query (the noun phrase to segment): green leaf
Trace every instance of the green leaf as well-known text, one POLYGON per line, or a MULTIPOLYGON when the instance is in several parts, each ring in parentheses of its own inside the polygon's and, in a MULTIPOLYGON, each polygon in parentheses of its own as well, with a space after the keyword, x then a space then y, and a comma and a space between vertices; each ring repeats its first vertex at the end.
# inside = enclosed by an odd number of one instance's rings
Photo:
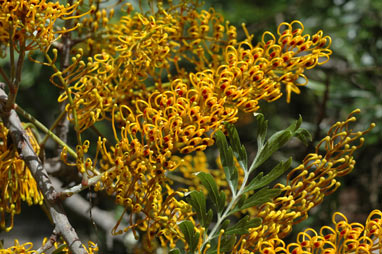
POLYGON ((240 206, 238 207, 242 206, 247 198, 247 196, 244 192, 244 194, 242 194, 237 202, 237 206, 240 206))
POLYGON ((308 143, 312 141, 312 137, 310 133, 310 132, 305 129, 301 128, 300 128, 295 132, 295 136, 302 141, 305 146, 308 146, 308 143))
POLYGON ((264 120, 264 115, 260 113, 259 112, 256 116, 257 126, 257 138, 258 148, 260 149, 263 145, 266 137, 268 122, 267 120, 264 120))
POLYGON ((221 203, 220 198, 221 200, 219 193, 218 188, 214 179, 211 174, 206 173, 202 172, 199 172, 195 174, 199 177, 203 186, 207 189, 209 198, 212 202, 213 206, 217 212, 221 212, 222 211, 220 203, 221 203))
POLYGON ((297 120, 289 126, 286 130, 288 130, 292 132, 293 133, 297 131, 301 125, 302 121, 302 119, 301 115, 299 115, 299 119, 297 120))
POLYGON ((234 234, 235 235, 239 235, 246 234, 250 233, 248 231, 249 228, 254 228, 260 225, 262 221, 261 218, 255 218, 251 220, 249 215, 247 215, 240 220, 234 225, 226 229, 225 234, 230 235, 234 234))
POLYGON ((179 227, 182 232, 184 235, 186 241, 189 246, 189 250, 190 252, 194 252, 195 251, 199 240, 199 236, 200 234, 195 231, 194 226, 192 222, 188 220, 186 220, 179 223, 179 227))
POLYGON ((236 236, 232 235, 228 236, 229 235, 224 234, 221 240, 221 244, 220 251, 223 252, 231 252, 236 242, 236 236))
POLYGON ((229 225, 230 224, 230 220, 228 219, 226 219, 222 222, 220 230, 221 229, 227 230, 226 229, 229 225))
POLYGON ((213 216, 214 213, 213 213, 212 209, 209 209, 206 216, 206 219, 205 226, 203 227, 207 228, 208 228, 208 227, 210 224, 212 220, 213 216))
POLYGON ((238 172, 234 164, 234 160, 233 151, 231 147, 229 147, 226 138, 224 134, 221 130, 219 130, 215 133, 216 137, 217 143, 219 150, 222 164, 225 174, 228 183, 233 193, 236 193, 237 186, 238 180, 238 172))
POLYGON ((233 124, 227 124, 226 127, 228 131, 228 137, 233 150, 234 155, 237 159, 240 165, 243 169, 247 171, 248 169, 248 163, 247 154, 244 146, 241 144, 239 136, 237 131, 233 124))
POLYGON ((279 195, 281 191, 280 189, 270 189, 266 187, 266 188, 261 189, 246 199, 242 206, 235 206, 235 208, 229 213, 232 214, 242 210, 248 208, 260 205, 270 201, 275 197, 279 195))
POLYGON ((257 155, 250 170, 251 171, 255 170, 258 167, 264 162, 276 151, 288 141, 292 136, 292 132, 288 130, 283 130, 278 132, 277 132, 270 137, 270 139, 266 142, 264 146, 257 155))
POLYGON ((278 163, 269 173, 264 176, 263 177, 263 172, 261 172, 254 178, 251 181, 244 189, 243 193, 245 193, 249 191, 258 189, 263 187, 269 184, 276 179, 282 175, 285 171, 289 169, 293 158, 289 158, 288 160, 278 163))
POLYGON ((181 254, 181 252, 179 248, 175 248, 171 249, 168 253, 169 254, 181 254))
POLYGON ((208 219, 206 211, 206 200, 204 194, 200 191, 193 191, 189 193, 189 194, 190 197, 187 198, 187 202, 192 206, 195 211, 200 222, 203 227, 207 227, 208 225, 207 226, 208 219))
MULTIPOLYGON (((263 146, 258 140, 258 152, 255 159, 251 165, 250 172, 251 172, 260 166, 264 162, 276 151, 288 141, 291 137, 296 136, 301 139, 301 140, 305 145, 311 139, 311 135, 307 130, 300 128, 302 121, 301 114, 298 119, 287 128, 285 130, 279 131, 273 134, 263 146)), ((259 115, 258 114, 257 118, 259 126, 264 124, 263 116, 259 115)))

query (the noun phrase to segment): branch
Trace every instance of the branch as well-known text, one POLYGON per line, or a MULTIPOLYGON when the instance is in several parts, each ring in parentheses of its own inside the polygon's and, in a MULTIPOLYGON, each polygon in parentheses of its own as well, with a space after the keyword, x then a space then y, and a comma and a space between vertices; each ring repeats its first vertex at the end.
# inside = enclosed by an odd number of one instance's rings
POLYGON ((81 183, 63 191, 59 193, 60 198, 66 198, 78 193, 90 187, 100 181, 102 177, 110 172, 114 171, 117 168, 114 166, 112 167, 100 174, 92 177, 86 182, 86 184, 81 183))
MULTIPOLYGON (((64 200, 64 205, 68 207, 68 208, 82 217, 89 221, 94 221, 102 230, 106 232, 106 244, 108 249, 112 249, 113 240, 117 240, 123 244, 124 235, 120 235, 114 236, 110 233, 114 227, 117 223, 117 221, 114 217, 114 212, 110 211, 105 211, 97 207, 92 207, 88 201, 78 194, 74 194, 71 198, 64 200), (91 219, 89 213, 91 208, 91 219)), ((58 178, 52 178, 52 182, 56 187, 58 191, 64 191, 61 188, 62 184, 58 178)))
POLYGON ((12 109, 8 112, 5 111, 5 105, 8 99, 4 90, 0 89, 0 114, 3 122, 8 129, 12 139, 22 159, 23 159, 30 170, 44 197, 44 201, 53 220, 56 232, 62 236, 67 243, 70 250, 75 254, 82 254, 86 252, 74 229, 71 225, 62 207, 61 201, 57 199, 57 193, 48 175, 39 158, 33 149, 29 139, 24 130, 21 124, 21 122, 15 110, 12 109))

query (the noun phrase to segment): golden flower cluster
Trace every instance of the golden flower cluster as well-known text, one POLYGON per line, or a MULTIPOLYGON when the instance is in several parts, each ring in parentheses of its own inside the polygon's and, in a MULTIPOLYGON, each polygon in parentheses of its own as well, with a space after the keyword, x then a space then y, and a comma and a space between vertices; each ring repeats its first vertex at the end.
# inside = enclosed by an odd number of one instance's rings
MULTIPOLYGON (((22 48, 23 50, 28 51, 38 49, 45 51, 54 41, 58 39, 59 35, 70 31, 72 30, 63 28, 60 30, 55 27, 55 23, 57 19, 64 19, 73 18, 72 14, 78 6, 80 2, 77 2, 72 5, 64 5, 57 2, 52 2, 44 0, 22 0, 14 1, 0 0, 0 57, 5 57, 5 52, 4 48, 12 45, 17 50, 22 48)), ((78 28, 75 25, 73 29, 78 28)))
MULTIPOLYGON (((36 182, 30 171, 26 166, 24 160, 20 156, 8 136, 8 130, 0 121, 0 214, 1 218, 0 225, 2 230, 9 231, 13 228, 13 223, 14 215, 21 213, 21 201, 25 201, 29 205, 37 204, 42 205, 43 201, 43 197, 37 186, 36 182), (9 213, 10 226, 6 226, 6 220, 9 213)), ((34 136, 30 129, 27 130, 28 135, 35 151, 39 150, 38 144, 34 137, 34 136)))
POLYGON ((259 250, 258 242, 268 240, 275 237, 282 238, 291 232, 293 225, 298 223, 307 218, 309 210, 322 202, 324 197, 334 192, 340 185, 336 178, 350 173, 354 167, 355 161, 352 155, 356 149, 362 146, 364 140, 363 135, 371 130, 376 124, 372 124, 366 131, 354 131, 348 126, 357 119, 353 114, 360 113, 359 109, 352 112, 345 121, 335 123, 330 129, 327 136, 321 140, 316 147, 316 151, 307 155, 303 161, 303 163, 288 173, 286 185, 278 183, 274 187, 282 189, 282 194, 259 208, 253 211, 253 215, 263 219, 262 225, 257 228, 252 229, 245 245, 247 249, 250 247, 255 250, 259 250), (359 144, 353 144, 359 139, 359 144))
MULTIPOLYGON (((14 245, 6 249, 4 249, 0 250, 0 254, 31 254, 38 253, 36 252, 38 251, 33 249, 33 243, 29 242, 22 244, 21 245, 17 239, 14 240, 14 245)), ((88 249, 84 246, 83 246, 87 254, 94 254, 98 253, 98 246, 94 243, 90 241, 88 243, 88 249)), ((68 248, 67 246, 63 247, 57 242, 54 243, 54 248, 55 250, 59 249, 59 253, 64 254, 69 254, 71 253, 68 248)), ((48 238, 44 238, 43 245, 42 243, 43 247, 47 242, 48 238)), ((46 252, 42 252, 43 254, 46 252)))
MULTIPOLYGON (((100 10, 101 1, 88 1, 91 6, 87 13, 80 10, 85 6, 80 0, 68 6, 57 2, 29 0, 8 1, 0 0, 0 58, 5 56, 5 46, 20 52, 39 49, 45 53, 46 64, 55 70, 49 81, 64 91, 57 100, 66 103, 69 120, 74 121, 77 140, 75 165, 83 176, 83 184, 87 183, 88 178, 99 179, 94 186, 96 191, 105 190, 107 194, 115 196, 116 203, 125 208, 113 230, 113 235, 131 230, 137 238, 137 231, 146 232, 144 243, 149 247, 156 236, 162 246, 175 247, 178 240, 186 241, 178 225, 180 221, 191 220, 200 235, 198 247, 205 246, 204 253, 211 245, 203 245, 204 228, 195 222, 191 205, 181 199, 189 189, 174 189, 171 183, 177 176, 176 170, 181 173, 183 182, 192 189, 197 188, 199 179, 190 175, 196 171, 209 172, 203 150, 215 143, 214 133, 228 123, 236 123, 240 111, 248 113, 257 111, 261 100, 272 102, 286 94, 286 101, 290 102, 292 93, 300 93, 299 87, 307 84, 306 70, 329 61, 331 39, 320 31, 313 35, 305 34, 301 21, 281 22, 275 35, 268 31, 263 34, 259 43, 255 45, 244 24, 243 28, 246 38, 238 42, 236 28, 223 19, 214 9, 197 11, 198 1, 174 3, 158 1, 156 6, 150 1, 151 12, 134 11, 131 4, 124 4, 124 14, 117 22, 111 22, 115 10, 100 10), (69 66, 63 66, 61 72, 54 63, 59 59, 57 49, 52 49, 53 58, 49 57, 48 49, 61 35, 76 29, 79 40, 72 43, 74 55, 69 66), (91 159, 87 155, 90 145, 88 140, 82 142, 80 134, 101 120, 111 121, 115 142, 99 137, 95 156, 91 159), (57 19, 72 20, 71 26, 58 28, 57 19), (186 156, 182 159, 174 155, 179 153, 188 154, 196 151, 196 157, 186 156), (120 222, 127 217, 129 225, 119 230, 120 222)), ((362 136, 370 130, 355 132, 348 125, 356 120, 355 110, 346 121, 337 123, 329 130, 328 135, 317 145, 315 153, 308 154, 302 164, 288 174, 287 183, 275 185, 283 191, 280 196, 258 208, 249 209, 249 213, 263 220, 262 224, 241 237, 234 247, 233 253, 316 253, 369 252, 381 246, 381 211, 373 211, 364 227, 359 224, 349 224, 346 219, 335 223, 335 230, 325 227, 318 233, 310 229, 300 234, 297 243, 286 246, 280 239, 290 232, 294 224, 306 219, 308 211, 340 186, 335 178, 348 174, 354 167, 353 152, 363 144, 362 136), (359 139, 359 145, 351 144, 359 139)), ((8 231, 12 228, 14 214, 19 213, 21 200, 30 204, 41 204, 43 199, 30 172, 8 138, 6 128, 0 122, 0 202, 1 228, 8 231), (6 226, 7 213, 11 219, 10 226, 6 226)), ((15 240, 15 246, 8 248, 5 253, 33 253, 32 245, 28 243, 21 245, 15 240)), ((220 187, 226 187, 222 169, 211 172, 220 187)), ((94 253, 98 250, 96 245, 89 243, 88 253, 94 253)), ((219 253, 224 230, 218 236, 217 254, 219 253)), ((30 132, 30 138, 36 152, 40 148, 30 132)), ((66 151, 64 147, 62 158, 67 164, 66 151)), ((243 181, 241 169, 239 182, 243 181)))
POLYGON ((33 245, 31 242, 23 243, 25 244, 20 244, 18 240, 16 238, 14 241, 14 245, 6 249, 4 249, 0 250, 0 253, 3 254, 31 254, 36 252, 33 249, 32 251, 33 245))
MULTIPOLYGON (((312 36, 303 34, 303 27, 300 22, 282 23, 279 27, 277 36, 267 32, 262 36, 262 41, 255 46, 251 42, 252 38, 245 29, 248 38, 241 42, 237 41, 236 30, 222 19, 213 9, 198 12, 192 4, 170 4, 166 9, 159 0, 156 11, 146 14, 133 12, 129 5, 124 16, 115 24, 108 24, 105 28, 106 44, 95 57, 82 60, 91 48, 77 49, 77 55, 72 58, 72 64, 64 70, 53 74, 51 81, 66 91, 59 98, 59 102, 69 101, 66 107, 69 117, 77 126, 76 130, 80 133, 99 121, 105 119, 111 121, 116 145, 107 146, 107 140, 100 138, 97 144, 97 154, 95 160, 85 159, 83 152, 78 157, 78 169, 90 177, 103 174, 95 189, 105 189, 108 193, 116 196, 117 203, 123 205, 133 214, 142 214, 144 218, 129 222, 132 228, 144 225, 148 233, 161 221, 160 217, 175 214, 184 219, 190 217, 190 206, 177 202, 173 195, 182 193, 168 187, 166 174, 176 169, 180 164, 171 157, 178 152, 187 154, 196 151, 201 151, 214 144, 213 136, 216 130, 223 128, 224 124, 237 122, 239 110, 253 112, 259 109, 258 100, 274 101, 282 96, 281 87, 285 84, 288 102, 291 92, 298 92, 299 78, 307 79, 302 72, 327 61, 331 53, 330 38, 320 31, 312 36), (184 64, 191 64, 196 72, 187 71, 184 64), (55 76, 61 80, 61 85, 54 82, 55 76), (167 77, 168 83, 161 81, 167 77)), ((176 228, 172 223, 166 223, 167 228, 176 228)))
MULTIPOLYGON (((288 102, 292 92, 299 93, 298 86, 306 84, 307 80, 303 74, 304 70, 326 62, 332 52, 328 48, 332 40, 320 31, 312 36, 304 34, 301 22, 283 23, 279 26, 277 38, 269 32, 264 33, 262 41, 255 46, 250 43, 252 37, 248 35, 243 42, 238 43, 232 26, 224 25, 224 20, 212 10, 198 12, 181 4, 163 9, 159 1, 157 12, 150 16, 135 12, 122 17, 119 23, 108 26, 105 39, 108 43, 102 51, 86 61, 82 60, 84 54, 82 49, 78 49, 78 53, 73 59, 72 65, 62 72, 66 76, 66 84, 72 84, 69 90, 74 100, 66 110, 71 113, 73 106, 78 113, 79 130, 83 131, 99 120, 109 119, 115 103, 118 107, 114 114, 120 114, 119 105, 126 105, 133 112, 145 105, 137 105, 138 100, 142 100, 157 110, 158 105, 151 105, 150 100, 157 101, 157 95, 166 92, 166 97, 183 97, 200 106, 207 103, 211 107, 215 104, 221 104, 235 115, 237 109, 252 112, 258 110, 258 100, 274 101, 282 96, 282 85, 285 85, 288 102), (181 66, 191 65, 199 72, 191 73, 181 66), (170 82, 162 83, 167 78, 170 82)), ((67 92, 58 99, 61 103, 69 96, 67 92)))
MULTIPOLYGON (((113 230, 113 234, 118 234, 131 229, 135 235, 137 229, 147 232, 147 240, 152 240, 154 235, 158 236, 163 244, 169 242, 171 246, 174 246, 175 242, 181 235, 177 226, 177 222, 190 218, 193 213, 190 205, 183 201, 178 201, 179 197, 183 197, 186 190, 182 189, 175 191, 167 184, 164 174, 165 170, 163 166, 150 155, 153 153, 145 154, 150 151, 140 143, 137 139, 133 139, 130 143, 127 137, 122 136, 120 142, 110 151, 107 150, 105 145, 106 139, 98 142, 98 153, 103 154, 100 163, 102 169, 109 168, 112 164, 112 169, 105 172, 95 186, 95 190, 105 189, 109 195, 115 195, 117 204, 121 205, 129 212, 128 221, 130 225, 122 231, 117 228, 124 215, 122 214, 119 221, 113 230)), ((90 170, 89 175, 95 174, 90 170)), ((90 164, 92 169, 94 164, 90 164)))
MULTIPOLYGON (((380 252, 382 249, 382 212, 379 210, 374 210, 369 215, 365 224, 365 225, 358 223, 349 223, 346 217, 342 214, 338 212, 334 213, 332 219, 334 227, 324 226, 318 232, 313 229, 308 229, 298 234, 296 242, 286 245, 283 240, 276 237, 268 240, 261 240, 258 244, 258 252, 264 254, 274 254, 278 253, 289 254, 313 254, 317 253, 328 254, 357 253, 362 253, 367 254, 380 252)), ((255 253, 244 249, 241 249, 234 253, 246 254, 255 253)))

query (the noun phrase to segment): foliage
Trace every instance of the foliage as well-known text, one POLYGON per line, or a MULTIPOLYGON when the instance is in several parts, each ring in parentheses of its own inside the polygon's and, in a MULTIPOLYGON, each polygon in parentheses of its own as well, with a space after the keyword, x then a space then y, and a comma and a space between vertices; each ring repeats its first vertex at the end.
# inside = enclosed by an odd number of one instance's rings
MULTIPOLYGON (((112 197, 117 207, 122 210, 109 233, 116 235, 132 232, 137 241, 133 251, 151 253, 160 248, 171 253, 299 253, 320 251, 326 253, 361 251, 368 253, 381 246, 381 211, 374 210, 364 226, 349 224, 346 218, 340 221, 334 220, 335 230, 325 226, 319 234, 313 230, 302 231, 296 243, 285 244, 283 240, 292 230, 293 226, 306 219, 309 212, 339 187, 338 178, 351 172, 355 163, 353 152, 364 144, 364 136, 375 124, 362 131, 354 131, 351 126, 360 110, 353 110, 345 120, 334 123, 328 133, 303 160, 301 164, 292 168, 292 157, 272 165, 270 158, 295 137, 307 146, 313 140, 308 130, 302 127, 302 117, 268 137, 268 122, 259 111, 261 102, 274 102, 286 94, 286 101, 290 103, 293 93, 299 94, 308 81, 305 72, 328 62, 331 53, 331 38, 321 31, 306 34, 300 21, 280 22, 276 34, 266 31, 255 45, 246 25, 242 24, 244 39, 238 37, 236 28, 212 8, 207 11, 197 1, 141 2, 135 9, 131 3, 116 2, 115 6, 99 1, 69 1, 65 3, 29 0, 25 1, 0 1, 0 51, 1 61, 0 112, 1 118, 0 133, 1 229, 7 231, 12 230, 14 215, 21 212, 21 201, 44 206, 55 227, 49 240, 45 239, 37 252, 42 253, 53 247, 53 253, 95 253, 99 247, 90 240, 87 246, 80 242, 61 206, 62 200, 73 199, 88 189, 112 197), (58 91, 56 107, 61 111, 49 129, 15 102, 24 79, 23 70, 24 61, 28 66, 44 66, 50 69, 49 81, 58 91), (256 151, 253 157, 242 143, 234 124, 248 113, 254 113, 256 120, 256 151), (219 151, 218 169, 210 170, 204 150, 216 144, 219 151), (62 189, 53 183, 69 177, 76 185, 62 189), (286 172, 286 182, 275 183, 286 172), (22 126, 18 114, 29 122, 22 126), (55 142, 56 146, 48 147, 48 139, 55 142)), ((35 253, 30 243, 21 244, 15 239, 15 244, 4 253, 35 253)))

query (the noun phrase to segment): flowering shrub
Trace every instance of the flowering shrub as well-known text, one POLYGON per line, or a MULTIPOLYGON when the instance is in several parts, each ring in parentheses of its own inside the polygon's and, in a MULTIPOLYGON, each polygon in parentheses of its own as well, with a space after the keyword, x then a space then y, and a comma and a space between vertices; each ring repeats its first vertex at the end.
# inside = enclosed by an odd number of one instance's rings
POLYGON ((131 4, 120 1, 116 5, 105 8, 101 1, 70 1, 66 4, 32 0, 0 1, 0 57, 9 59, 9 66, 0 68, 2 83, 0 94, 0 182, 1 229, 7 231, 12 230, 14 215, 21 212, 20 201, 47 206, 54 226, 52 236, 37 249, 29 243, 21 244, 16 240, 4 253, 42 253, 53 247, 64 253, 94 253, 99 249, 95 243, 82 244, 59 203, 88 188, 114 197, 115 203, 124 210, 109 233, 116 235, 131 231, 138 241, 136 251, 153 252, 157 247, 172 253, 367 253, 382 248, 381 212, 376 210, 371 213, 365 225, 349 224, 344 216, 338 213, 333 216, 334 228, 324 227, 319 232, 309 229, 299 234, 296 243, 286 244, 282 239, 291 232, 293 226, 307 218, 309 211, 339 187, 338 177, 351 173, 355 163, 353 153, 364 141, 363 136, 375 126, 362 131, 354 131, 350 126, 359 110, 352 111, 346 120, 335 123, 328 133, 297 167, 291 169, 291 159, 278 163, 273 169, 259 172, 259 167, 294 136, 307 144, 310 140, 310 133, 301 126, 301 117, 287 128, 267 137, 267 122, 260 111, 259 101, 274 102, 286 94, 286 101, 290 102, 293 93, 300 94, 300 87, 308 83, 305 71, 329 61, 331 39, 321 31, 311 35, 304 33, 304 25, 298 21, 280 23, 276 33, 265 32, 257 44, 253 44, 253 39, 243 23, 245 38, 240 40, 234 27, 213 9, 203 10, 197 1, 149 2, 150 11, 135 10, 131 4), (46 127, 15 103, 26 54, 29 61, 50 67, 53 73, 48 80, 61 92, 57 100, 62 106, 62 112, 50 129, 46 127), (61 171, 74 166, 80 178, 75 186, 61 190, 53 182, 47 164, 42 161, 45 142, 49 137, 59 145, 55 164, 61 171), (238 112, 255 113, 257 125, 257 152, 251 163, 234 125, 240 117, 238 112), (218 170, 209 169, 204 149, 216 145, 219 150, 218 170), (70 123, 75 133, 77 144, 73 150, 66 140, 67 129, 53 130, 70 123), (40 141, 28 125, 22 126, 18 114, 47 135, 40 141), (114 137, 108 138, 97 130, 96 123, 108 123, 114 137), (96 140, 84 140, 84 134, 94 129, 98 132, 96 140), (271 184, 285 173, 286 183, 271 184), (44 55, 44 61, 34 57, 37 52, 44 55), (114 7, 122 9, 116 18, 114 7))

